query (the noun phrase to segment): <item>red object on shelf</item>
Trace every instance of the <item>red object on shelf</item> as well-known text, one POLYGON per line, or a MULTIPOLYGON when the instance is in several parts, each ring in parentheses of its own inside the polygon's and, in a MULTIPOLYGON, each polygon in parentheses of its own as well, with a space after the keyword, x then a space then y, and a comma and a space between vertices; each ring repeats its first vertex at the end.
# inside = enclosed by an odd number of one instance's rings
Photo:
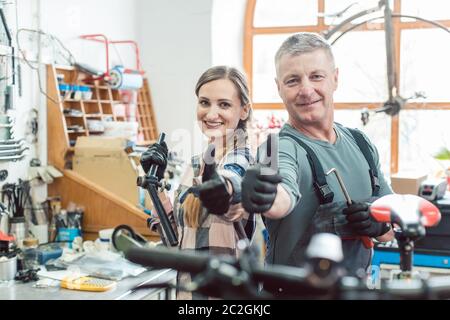
POLYGON ((135 73, 137 72, 143 76, 144 72, 141 68, 140 59, 140 53, 138 43, 132 40, 110 40, 103 34, 90 34, 88 35, 81 35, 80 38, 93 41, 100 42, 105 44, 106 54, 106 72, 102 76, 96 79, 105 79, 105 81, 108 81, 110 76, 109 71, 110 70, 109 63, 109 44, 131 44, 135 47, 136 61, 136 70, 129 69, 125 69, 123 73, 135 73))

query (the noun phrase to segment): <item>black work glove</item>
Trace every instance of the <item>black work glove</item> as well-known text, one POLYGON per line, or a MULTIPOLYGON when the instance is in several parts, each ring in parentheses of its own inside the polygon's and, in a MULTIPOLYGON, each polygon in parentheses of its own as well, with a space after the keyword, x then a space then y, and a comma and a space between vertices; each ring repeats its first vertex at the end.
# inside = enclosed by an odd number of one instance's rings
POLYGON ((275 200, 277 192, 277 185, 282 181, 282 177, 274 171, 272 174, 267 174, 270 169, 261 164, 257 164, 247 170, 242 181, 242 204, 245 210, 250 213, 263 213, 269 210, 272 206, 275 200), (262 174, 261 169, 265 169, 262 174))
POLYGON ((141 165, 143 168, 146 175, 150 169, 151 165, 157 165, 158 167, 156 174, 159 181, 164 177, 164 173, 167 166, 167 161, 168 151, 167 144, 163 141, 161 144, 155 143, 146 150, 142 155, 140 161, 141 165))
POLYGON ((344 215, 345 215, 349 225, 355 232, 357 234, 362 236, 366 236, 374 238, 378 237, 386 233, 390 230, 389 224, 375 221, 371 216, 369 210, 369 205, 366 203, 358 202, 354 202, 342 211, 344 215))
MULTIPOLYGON (((208 209, 208 212, 214 214, 218 215, 222 215, 228 212, 231 196, 227 190, 227 184, 225 178, 219 175, 216 170, 216 165, 214 161, 205 165, 204 171, 202 177, 202 184, 197 187, 199 194, 199 196, 203 206, 208 209)), ((214 149, 211 154, 214 158, 214 149)))

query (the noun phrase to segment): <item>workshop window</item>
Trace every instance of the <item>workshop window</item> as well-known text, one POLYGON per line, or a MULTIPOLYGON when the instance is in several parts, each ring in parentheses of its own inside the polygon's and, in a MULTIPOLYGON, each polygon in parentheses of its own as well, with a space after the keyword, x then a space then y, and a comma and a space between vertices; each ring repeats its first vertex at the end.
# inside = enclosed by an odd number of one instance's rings
POLYGON ((254 27, 268 27, 291 26, 298 26, 317 25, 318 5, 317 0, 258 0, 256 4, 254 19, 254 27))
MULTIPOLYGON (((396 78, 396 86, 401 97, 407 99, 400 113, 393 117, 383 113, 373 113, 388 100, 387 65, 383 10, 379 10, 352 21, 354 29, 346 33, 333 44, 336 61, 340 70, 339 86, 335 95, 336 121, 348 126, 361 128, 378 147, 383 170, 388 174, 413 168, 434 170, 440 163, 433 158, 441 148, 450 149, 450 135, 446 129, 450 120, 450 91, 448 85, 450 46, 450 33, 419 19, 393 17, 392 21, 396 78), (360 113, 365 107, 370 111, 369 122, 363 126, 360 113), (419 150, 424 150, 424 154, 418 157, 419 150)), ((244 42, 244 68, 249 77, 254 108, 257 110, 254 117, 258 127, 281 121, 288 118, 276 89, 275 79, 274 55, 280 45, 289 35, 299 32, 311 32, 324 33, 354 14, 378 6, 379 0, 369 0, 357 2, 349 0, 247 0, 244 42)), ((394 16, 399 14, 412 15, 437 22, 450 29, 450 2, 445 0, 390 0, 389 4, 394 16)), ((335 38, 343 32, 337 31, 335 38)))
POLYGON ((450 151, 450 131, 449 129, 450 111, 446 110, 404 110, 401 115, 400 130, 400 161, 403 170, 411 170, 419 168, 428 168, 433 172, 441 172, 450 167, 450 160, 446 161, 439 161, 435 160, 435 155, 444 146, 450 151))
POLYGON ((404 97, 409 97, 413 95, 417 92, 422 92, 426 98, 417 101, 425 102, 424 109, 427 102, 450 102, 450 94, 448 78, 450 72, 450 64, 449 60, 450 54, 450 35, 440 29, 424 29, 420 30, 406 30, 402 31, 401 42, 401 64, 400 89, 404 97))
POLYGON ((336 65, 339 69, 339 85, 334 97, 336 102, 362 102, 366 101, 375 102, 384 102, 388 97, 386 71, 385 43, 383 31, 373 31, 369 32, 357 31, 348 34, 340 39, 333 47, 333 52, 335 56, 336 65))
MULTIPOLYGON (((324 23, 327 25, 337 25, 343 21, 348 17, 361 11, 364 9, 369 8, 376 7, 379 1, 380 0, 366 0, 358 2, 353 0, 325 0, 324 5, 324 23), (335 14, 344 11, 341 16, 334 16, 335 14)), ((373 13, 368 15, 363 18, 355 19, 352 23, 356 24, 368 18, 373 18, 379 16, 379 13, 373 13)), ((392 8, 392 2, 391 5, 392 8)))

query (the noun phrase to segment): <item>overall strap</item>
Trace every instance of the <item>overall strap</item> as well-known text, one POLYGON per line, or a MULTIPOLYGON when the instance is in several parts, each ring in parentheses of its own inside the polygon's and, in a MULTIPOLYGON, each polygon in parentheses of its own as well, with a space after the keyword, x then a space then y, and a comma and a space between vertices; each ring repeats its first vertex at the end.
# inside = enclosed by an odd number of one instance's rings
POLYGON ((366 160, 369 165, 369 173, 371 181, 372 191, 372 196, 377 197, 380 189, 378 173, 373 156, 372 152, 370 151, 369 146, 367 141, 359 130, 355 129, 347 128, 350 132, 355 140, 359 148, 363 154, 366 160))
POLYGON ((280 133, 280 137, 288 137, 292 139, 296 142, 305 150, 307 154, 307 158, 311 168, 313 176, 313 184, 316 191, 319 197, 320 203, 324 204, 332 202, 334 197, 334 194, 328 184, 326 178, 323 168, 319 160, 313 150, 305 143, 299 138, 294 135, 287 132, 280 133))

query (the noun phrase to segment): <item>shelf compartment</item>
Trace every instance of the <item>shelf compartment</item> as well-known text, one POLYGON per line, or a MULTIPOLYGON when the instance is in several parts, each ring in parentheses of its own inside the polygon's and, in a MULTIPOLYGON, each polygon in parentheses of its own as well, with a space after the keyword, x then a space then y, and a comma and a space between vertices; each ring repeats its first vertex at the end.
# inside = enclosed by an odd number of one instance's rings
POLYGON ((95 114, 95 113, 91 114, 85 114, 85 117, 88 118, 102 118, 103 115, 99 113, 95 114))
POLYGON ((84 112, 87 114, 101 114, 101 111, 100 106, 97 102, 96 104, 91 103, 87 103, 89 104, 84 104, 84 112))
POLYGON ((86 132, 86 130, 84 129, 75 131, 73 130, 69 130, 68 128, 67 133, 70 134, 85 134, 86 132))

